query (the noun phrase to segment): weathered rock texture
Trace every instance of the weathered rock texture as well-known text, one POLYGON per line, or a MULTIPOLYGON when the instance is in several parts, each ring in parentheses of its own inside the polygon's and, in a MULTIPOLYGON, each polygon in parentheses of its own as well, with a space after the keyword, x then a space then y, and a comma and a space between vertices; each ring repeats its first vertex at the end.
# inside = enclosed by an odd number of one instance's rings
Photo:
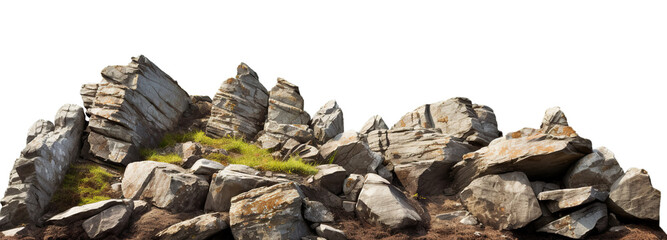
POLYGON ((142 199, 152 203, 156 207, 167 209, 173 212, 185 212, 204 208, 203 207, 209 187, 209 185, 205 177, 187 173, 184 169, 174 165, 166 163, 149 161, 142 161, 129 164, 126 168, 122 182, 122 189, 124 197, 134 199, 142 199))
POLYGON ((391 185, 388 181, 376 174, 369 173, 365 177, 365 182, 359 195, 355 210, 358 217, 371 224, 383 226, 392 229, 399 229, 414 226, 420 223, 422 219, 415 208, 409 202, 406 196, 399 190, 395 187, 391 185))
POLYGON ((120 234, 129 222, 133 207, 131 200, 125 204, 121 204, 113 206, 87 219, 81 224, 89 238, 94 239, 100 239, 107 236, 120 234))
POLYGON ((584 237, 594 229, 602 230, 607 227, 607 207, 602 203, 593 203, 593 204, 567 215, 552 222, 539 229, 538 232, 545 232, 557 234, 575 239, 580 239, 584 237))
POLYGON ((661 192, 653 187, 649 176, 646 170, 634 168, 631 168, 611 186, 611 189, 607 203, 610 209, 620 217, 635 219, 652 220, 657 221, 659 220, 661 192))
POLYGON ((331 100, 321 107, 318 111, 313 117, 310 125, 314 132, 314 135, 316 139, 318 144, 323 144, 336 136, 344 131, 343 113, 342 110, 334 100, 331 100))
POLYGON ((592 152, 591 141, 580 137, 571 127, 560 125, 544 125, 540 130, 526 129, 508 134, 505 138, 498 138, 485 147, 463 156, 463 160, 453 167, 456 187, 460 189, 466 186, 474 179, 484 175, 501 173, 513 171, 523 171, 530 179, 547 179, 562 176, 572 163, 592 152))
POLYGON ((321 155, 324 160, 342 166, 349 173, 361 174, 372 173, 376 173, 376 168, 381 164, 383 159, 381 154, 371 151, 367 143, 361 138, 357 132, 352 131, 348 131, 337 135, 325 144, 321 146, 319 150, 321 155))
POLYGON ((155 147, 165 132, 174 128, 179 121, 181 116, 188 108, 191 101, 188 94, 170 77, 144 56, 134 57, 127 66, 108 66, 101 72, 103 79, 100 84, 87 84, 82 87, 81 94, 90 119, 89 125, 87 129, 88 135, 84 149, 86 158, 124 165, 140 159, 139 148, 155 147))
POLYGON ((229 211, 231 204, 231 199, 237 195, 255 188, 273 185, 285 181, 284 179, 262 177, 249 174, 251 172, 243 171, 242 168, 230 165, 223 170, 213 175, 213 179, 210 184, 205 204, 205 210, 210 211, 229 211))
POLYGON ((362 127, 360 131, 359 130, 360 134, 367 134, 371 132, 371 131, 380 130, 384 130, 388 129, 388 127, 384 121, 379 115, 374 115, 376 116, 371 117, 362 127))
POLYGON ((125 203, 125 201, 120 199, 111 199, 80 206, 73 207, 50 218, 45 222, 48 224, 63 225, 67 225, 77 221, 85 219, 93 216, 113 206, 118 205, 125 203))
POLYGON ((623 175, 623 171, 615 158, 614 154, 608 149, 604 147, 600 147, 576 162, 569 170, 563 179, 565 186, 569 188, 575 188, 587 186, 591 186, 602 191, 609 191, 611 186, 617 179, 623 175))
POLYGON ((288 182, 266 187, 257 188, 238 195, 232 198, 230 213, 230 225, 235 238, 240 240, 249 239, 300 239, 310 234, 310 231, 303 218, 302 211, 302 207, 304 195, 296 184, 291 182, 288 182))
POLYGON ((439 129, 433 128, 429 129, 417 128, 397 128, 399 129, 371 131, 366 137, 372 151, 382 153, 385 159, 385 164, 394 170, 398 179, 408 192, 412 194, 417 193, 424 195, 439 193, 445 188, 446 180, 449 176, 449 169, 455 164, 461 161, 464 154, 476 150, 476 147, 441 133, 439 129))
POLYGON ((542 215, 538 201, 525 174, 521 172, 512 172, 498 175, 489 175, 476 179, 460 193, 460 199, 469 211, 483 224, 498 229, 505 229, 505 230, 521 228, 542 215))
POLYGON ((269 94, 269 102, 267 120, 282 124, 308 124, 310 117, 308 113, 304 111, 304 101, 300 94, 298 86, 295 85, 281 78, 278 78, 277 83, 271 90, 269 94))
POLYGON ((608 194, 607 192, 603 192, 589 186, 587 187, 564 189, 540 192, 537 196, 539 201, 547 201, 546 205, 550 212, 554 213, 564 209, 580 206, 596 200, 602 202, 606 201, 608 194))
POLYGON ((214 212, 198 216, 175 224, 163 230, 156 234, 155 238, 163 240, 201 240, 206 239, 219 232, 229 227, 227 223, 224 221, 224 217, 227 213, 214 212))
POLYGON ((10 173, 10 180, 4 197, 0 202, 3 206, 0 212, 0 220, 0 229, 4 229, 24 223, 35 223, 42 215, 53 194, 59 186, 71 162, 79 158, 79 154, 81 150, 81 137, 86 124, 83 109, 76 105, 68 104, 61 107, 56 114, 54 124, 44 120, 37 121, 30 129, 28 135, 28 143, 21 153, 20 157, 15 161, 14 166, 10 173))
POLYGON ((439 128, 444 133, 463 140, 474 145, 481 146, 486 146, 494 139, 501 136, 501 132, 497 128, 497 123, 492 109, 486 106, 473 104, 469 99, 459 97, 436 103, 423 105, 411 112, 403 116, 391 129, 408 127, 419 128, 439 128))
POLYGON ((206 134, 211 137, 219 138, 227 136, 240 137, 247 139, 253 139, 261 129, 266 119, 269 95, 265 87, 259 81, 258 76, 246 63, 241 63, 237 68, 237 74, 235 78, 230 78, 223 82, 213 99, 213 104, 210 117, 206 129, 206 134))

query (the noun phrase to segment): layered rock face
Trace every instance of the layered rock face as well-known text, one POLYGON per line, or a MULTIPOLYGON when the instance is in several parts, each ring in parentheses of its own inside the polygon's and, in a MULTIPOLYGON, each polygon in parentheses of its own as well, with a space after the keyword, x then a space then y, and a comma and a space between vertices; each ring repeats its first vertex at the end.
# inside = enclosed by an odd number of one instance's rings
POLYGON ((446 186, 446 181, 449 176, 449 169, 455 164, 462 160, 462 156, 467 153, 476 150, 477 148, 450 136, 441 133, 440 129, 434 128, 427 129, 423 128, 400 128, 389 130, 379 130, 368 133, 366 137, 372 151, 382 153, 385 159, 385 164, 396 173, 398 179, 410 194, 418 193, 422 195, 428 195, 434 193, 441 193, 446 186))
POLYGON ((191 101, 188 94, 169 76, 144 56, 134 57, 127 66, 110 66, 101 71, 103 79, 100 84, 87 84, 82 87, 81 93, 90 121, 87 130, 88 136, 85 142, 85 157, 115 164, 125 165, 140 159, 139 148, 156 146, 165 132, 174 128, 179 121, 181 116, 188 108, 191 101))
POLYGON ((303 124, 307 125, 310 120, 309 114, 303 110, 304 108, 304 101, 300 94, 299 87, 281 78, 278 78, 277 83, 271 90, 269 94, 269 103, 267 117, 267 121, 273 121, 282 124, 303 124))
POLYGON ((323 144, 336 136, 344 131, 343 113, 336 101, 333 100, 328 102, 318 110, 318 111, 313 117, 310 124, 314 132, 314 135, 318 144, 323 144))
POLYGON ((608 205, 612 211, 621 217, 655 221, 659 220, 661 192, 653 187, 651 183, 650 178, 646 170, 634 168, 631 168, 611 186, 609 197, 608 205))
MULTIPOLYGON (((530 179, 546 179, 563 175, 570 165, 586 155, 592 152, 591 141, 580 137, 571 127, 563 125, 551 125, 547 121, 540 130, 527 128, 509 134, 504 138, 495 139, 488 146, 463 156, 463 160, 453 167, 456 186, 460 190, 473 180, 481 176, 512 171, 523 171, 530 179)), ((548 117, 550 112, 546 111, 548 117)))
POLYGON ((258 76, 246 63, 241 63, 237 68, 237 74, 235 78, 230 78, 223 82, 213 99, 213 104, 210 117, 206 128, 206 134, 211 137, 218 138, 227 136, 240 137, 247 139, 253 139, 261 129, 266 119, 269 95, 265 87, 259 81, 258 76))
POLYGON ((4 229, 8 226, 13 226, 25 223, 35 223, 42 215, 53 194, 59 186, 71 162, 79 158, 82 134, 86 124, 83 108, 72 104, 67 104, 60 108, 55 117, 55 124, 44 120, 37 121, 29 130, 26 147, 22 151, 20 156, 15 162, 14 167, 11 172, 9 184, 1 203, 3 207, 0 212, 0 228, 4 229))
POLYGON ((486 106, 473 104, 468 98, 453 98, 448 100, 431 104, 422 105, 413 111, 403 116, 391 129, 408 127, 419 128, 439 128, 444 133, 463 140, 471 144, 479 146, 486 146, 494 139, 501 136, 501 132, 497 128, 497 123, 492 109, 486 106))

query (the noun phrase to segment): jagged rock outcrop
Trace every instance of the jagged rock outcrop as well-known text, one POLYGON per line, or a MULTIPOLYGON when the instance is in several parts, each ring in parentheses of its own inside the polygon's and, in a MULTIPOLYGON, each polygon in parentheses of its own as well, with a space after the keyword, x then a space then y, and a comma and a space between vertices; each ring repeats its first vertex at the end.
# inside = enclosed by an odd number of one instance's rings
POLYGON ((223 230, 228 228, 229 226, 225 220, 227 213, 216 212, 205 214, 175 224, 159 232, 155 237, 156 239, 165 240, 201 240, 206 239, 223 230))
POLYGON ((266 119, 269 95, 265 87, 259 81, 258 76, 246 63, 241 63, 237 68, 237 74, 235 78, 230 78, 224 81, 213 99, 213 104, 210 117, 206 128, 206 134, 211 137, 218 138, 227 136, 240 137, 251 140, 254 139, 257 133, 262 130, 262 126, 266 119))
POLYGON ((385 159, 385 164, 394 171, 398 179, 408 192, 412 194, 417 193, 424 195, 439 193, 446 187, 446 181, 449 176, 449 169, 455 164, 461 161, 463 155, 477 149, 476 147, 441 133, 439 129, 433 128, 429 129, 419 128, 397 128, 399 129, 371 131, 366 137, 371 150, 382 153, 385 159))
POLYGON ((575 188, 587 186, 591 186, 602 191, 609 191, 612 184, 623 175, 623 170, 618 163, 613 153, 608 149, 604 147, 600 147, 576 162, 568 171, 563 179, 565 186, 569 188, 575 188))
POLYGON ((269 186, 286 181, 285 179, 263 177, 254 175, 252 172, 244 171, 245 166, 241 166, 232 164, 228 166, 223 170, 213 175, 205 202, 205 210, 210 211, 229 211, 231 204, 231 199, 235 196, 244 192, 260 187, 269 186))
POLYGON ((435 103, 423 105, 402 117, 391 129, 410 127, 413 128, 436 128, 441 129, 443 133, 480 147, 488 145, 493 139, 501 136, 501 132, 498 131, 495 116, 492 109, 486 106, 474 104, 467 98, 458 97, 435 103))
POLYGON ((286 182, 267 187, 262 187, 251 190, 233 197, 231 201, 230 218, 230 224, 234 238, 239 240, 250 239, 293 239, 300 240, 302 237, 310 235, 310 231, 303 218, 302 212, 303 198, 305 197, 296 184, 291 182, 286 182))
POLYGON ((554 213, 564 209, 571 208, 584 205, 584 204, 592 202, 596 200, 602 202, 606 201, 609 193, 601 191, 589 186, 587 187, 563 189, 540 192, 537 196, 539 201, 546 201, 546 205, 550 212, 554 213))
POLYGON ((126 167, 122 181, 122 189, 124 197, 134 199, 142 199, 147 201, 159 208, 167 209, 173 212, 187 212, 203 208, 209 187, 208 182, 205 177, 196 175, 189 173, 183 168, 167 163, 149 161, 133 162, 126 167))
POLYGON ((659 221, 660 205, 661 192, 653 187, 649 175, 645 169, 631 168, 612 185, 607 202, 610 210, 622 218, 637 219, 659 221))
POLYGON ((310 117, 308 113, 304 111, 304 101, 300 94, 299 87, 281 78, 277 78, 277 83, 271 90, 269 93, 269 104, 268 108, 267 121, 273 121, 280 124, 308 124, 310 117))
POLYGON ((320 147, 319 151, 321 156, 325 161, 342 166, 349 173, 362 174, 371 173, 375 173, 378 166, 382 163, 383 159, 381 154, 371 151, 367 143, 361 138, 357 132, 351 131, 347 131, 336 136, 320 147))
POLYGON ((81 137, 86 124, 83 110, 79 105, 67 104, 60 108, 56 114, 54 124, 48 121, 42 120, 37 121, 29 130, 26 147, 22 151, 19 158, 15 162, 10 174, 10 180, 3 198, 0 202, 2 206, 0 213, 0 231, 25 223, 36 223, 44 212, 53 194, 60 185, 71 162, 79 158, 81 147, 81 137))
POLYGON ((562 176, 572 163, 592 152, 591 141, 580 137, 571 127, 560 125, 544 125, 542 129, 524 129, 509 134, 504 138, 495 139, 488 146, 467 154, 463 156, 463 160, 455 165, 452 169, 456 188, 461 189, 473 180, 484 175, 516 171, 524 172, 531 179, 547 179, 562 176))
POLYGON ((602 203, 592 203, 586 207, 569 214, 552 222, 537 230, 539 232, 543 232, 552 233, 575 239, 579 239, 583 238, 594 229, 601 231, 607 227, 607 207, 602 203))
POLYGON ((314 137, 316 138, 317 144, 323 144, 327 142, 339 134, 344 132, 344 127, 343 114, 342 110, 338 105, 336 101, 332 100, 321 107, 312 118, 310 125, 314 132, 314 137))
POLYGON ((498 175, 489 175, 475 179, 466 188, 461 191, 459 195, 462 202, 470 212, 474 216, 483 224, 494 228, 508 230, 521 228, 541 216, 542 212, 532 189, 529 181, 525 174, 521 172, 512 172, 498 175))
POLYGON ((359 132, 361 134, 367 134, 373 131, 378 130, 385 130, 389 129, 385 122, 384 121, 379 115, 376 115, 372 117, 364 124, 359 132))
POLYGON ((368 173, 365 177, 365 181, 359 196, 355 209, 357 216, 361 219, 371 224, 378 225, 392 229, 400 229, 417 225, 422 221, 422 219, 415 208, 410 204, 406 196, 399 190, 395 187, 391 185, 388 181, 376 174, 368 173))
POLYGON ((182 115, 189 107, 191 101, 188 94, 170 77, 144 56, 133 57, 128 66, 108 66, 101 72, 103 79, 100 84, 87 84, 82 87, 81 93, 87 113, 90 117, 90 122, 86 130, 88 134, 83 151, 86 158, 117 164, 126 165, 134 161, 140 160, 139 148, 156 147, 164 133, 176 127, 182 115))

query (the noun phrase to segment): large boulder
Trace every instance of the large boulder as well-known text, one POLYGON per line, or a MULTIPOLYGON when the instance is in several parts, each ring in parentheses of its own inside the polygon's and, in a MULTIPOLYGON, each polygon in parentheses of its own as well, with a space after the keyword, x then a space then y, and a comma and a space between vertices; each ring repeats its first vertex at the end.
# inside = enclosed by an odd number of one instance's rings
POLYGON ((202 209, 204 204, 209 187, 209 185, 205 177, 192 174, 181 168, 172 164, 149 161, 133 162, 126 167, 122 181, 122 189, 124 197, 134 199, 142 199, 148 201, 157 207, 169 210, 173 212, 184 212, 202 209))
POLYGON ((126 201, 121 199, 111 199, 79 206, 73 207, 61 213, 57 214, 50 218, 45 222, 48 224, 63 225, 67 225, 83 219, 85 219, 95 215, 113 206, 120 205, 126 203, 126 201))
POLYGON ((589 186, 590 187, 585 187, 544 191, 537 195, 539 201, 546 201, 546 205, 550 212, 554 213, 564 209, 571 208, 584 205, 585 204, 596 200, 602 202, 606 201, 608 194, 607 192, 601 191, 589 186))
POLYGON ((109 66, 102 70, 103 80, 98 84, 87 84, 82 87, 81 93, 90 121, 87 129, 88 135, 84 147, 85 157, 115 164, 126 165, 141 158, 139 152, 139 148, 153 147, 158 144, 164 133, 176 127, 182 115, 189 107, 191 102, 188 94, 170 77, 144 56, 133 57, 128 66, 109 66))
POLYGON ((343 190, 343 184, 348 174, 346 170, 342 167, 338 165, 334 164, 326 164, 315 167, 319 170, 313 177, 314 183, 326 189, 336 195, 340 194, 343 190))
POLYGON ((609 191, 611 186, 617 179, 623 175, 623 170, 618 163, 613 153, 608 149, 604 147, 600 147, 576 162, 568 171, 563 179, 563 182, 567 188, 575 188, 587 186, 591 186, 602 191, 609 191))
POLYGON ((543 125, 543 129, 524 129, 509 134, 504 138, 497 138, 487 146, 463 156, 463 160, 453 167, 455 187, 460 190, 473 180, 484 175, 518 171, 524 172, 530 179, 549 179, 562 176, 572 164, 584 156, 592 152, 591 141, 580 137, 571 127, 560 125, 543 125))
POLYGON ((596 229, 599 231, 604 230, 607 226, 607 208, 604 203, 598 203, 594 203, 560 218, 540 228, 537 231, 557 234, 574 239, 579 239, 583 238, 593 230, 596 229))
POLYGON ((398 179, 408 192, 412 194, 417 193, 424 195, 439 193, 446 187, 446 181, 449 177, 449 170, 455 164, 461 161, 463 155, 477 149, 476 147, 444 134, 437 128, 426 129, 422 128, 397 128, 399 129, 373 131, 365 136, 372 151, 383 153, 387 167, 392 168, 398 179))
POLYGON ((206 239, 223 230, 228 228, 230 226, 224 220, 226 213, 214 212, 212 213, 204 214, 172 225, 156 234, 155 238, 162 240, 201 240, 206 239))
POLYGON ((274 178, 270 178, 252 175, 248 171, 244 171, 242 167, 235 167, 235 165, 228 165, 225 169, 214 174, 208 190, 204 207, 206 211, 216 211, 220 212, 229 211, 231 204, 231 199, 237 195, 255 188, 269 186, 286 181, 285 179, 274 178))
POLYGON ((293 239, 298 240, 310 234, 310 230, 303 218, 302 211, 302 207, 304 195, 296 184, 291 182, 286 182, 267 187, 257 188, 233 197, 231 202, 230 217, 230 223, 233 235, 237 240, 252 239, 293 239))
POLYGON ((225 167, 224 165, 218 162, 206 159, 199 159, 190 169, 190 171, 194 174, 198 175, 202 175, 208 177, 219 171, 223 170, 225 167))
POLYGON ((269 95, 265 87, 259 82, 257 74, 245 63, 241 63, 237 68, 237 74, 235 78, 230 78, 223 82, 213 99, 213 104, 210 117, 206 128, 206 134, 211 137, 218 138, 229 136, 251 139, 255 138, 256 134, 261 130, 266 118, 267 112, 269 95))
POLYGON ((360 134, 367 134, 373 131, 378 130, 384 130, 388 129, 388 127, 384 121, 379 115, 375 115, 368 120, 367 121, 362 127, 360 131, 359 130, 360 134))
POLYGON ((116 205, 105 210, 85 220, 82 224, 82 226, 88 237, 92 239, 100 239, 108 236, 120 234, 128 224, 132 213, 133 207, 132 201, 129 201, 124 204, 116 205))
POLYGON ((415 128, 439 128, 444 133, 463 140, 474 145, 481 146, 486 146, 494 139, 501 136, 501 132, 498 131, 495 116, 492 109, 486 106, 473 104, 469 99, 458 97, 435 103, 423 105, 411 112, 403 116, 391 129, 408 127, 415 128))
POLYGON ((361 138, 357 132, 351 131, 347 131, 336 136, 320 147, 319 151, 324 161, 342 166, 349 173, 362 174, 371 173, 375 173, 378 166, 382 163, 383 159, 381 154, 371 151, 367 143, 361 138))
POLYGON ((304 111, 304 100, 300 94, 299 87, 281 78, 277 78, 277 83, 271 90, 269 93, 269 104, 268 108, 267 121, 273 121, 282 124, 308 124, 310 117, 308 113, 304 111))
POLYGON ((323 144, 336 136, 344 131, 344 127, 343 114, 342 110, 334 100, 331 100, 319 109, 313 117, 311 121, 310 125, 314 132, 314 136, 318 144, 323 144))
POLYGON ((470 212, 475 217, 483 224, 497 229, 508 230, 521 228, 541 216, 542 212, 531 186, 531 184, 525 174, 521 172, 513 172, 497 175, 489 175, 476 179, 460 192, 460 198, 462 202, 470 212))
POLYGON ((355 210, 358 217, 371 224, 378 225, 392 229, 400 229, 417 225, 422 221, 422 219, 416 209, 410 203, 406 196, 399 190, 395 187, 391 185, 388 181, 376 174, 369 173, 365 177, 365 182, 359 195, 355 210))
POLYGON ((26 147, 22 151, 10 172, 10 177, 7 189, 1 201, 0 219, 4 219, 0 224, 0 230, 26 223, 36 223, 44 212, 53 194, 57 189, 62 181, 71 163, 79 158, 81 147, 81 138, 86 123, 83 108, 72 104, 66 104, 60 108, 56 114, 54 124, 48 121, 42 120, 37 121, 29 130, 26 147))
POLYGON ((647 171, 643 169, 631 168, 611 186, 609 197, 607 202, 610 210, 618 215, 618 217, 633 219, 637 219, 659 221, 661 192, 653 187, 647 171))

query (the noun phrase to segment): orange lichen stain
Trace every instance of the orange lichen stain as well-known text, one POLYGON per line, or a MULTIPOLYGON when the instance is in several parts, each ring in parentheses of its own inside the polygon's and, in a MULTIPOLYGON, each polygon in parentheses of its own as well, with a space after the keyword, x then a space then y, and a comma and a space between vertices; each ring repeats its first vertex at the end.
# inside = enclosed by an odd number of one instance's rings
POLYGON ((443 123, 447 123, 448 121, 448 116, 446 116, 444 117, 439 119, 436 121, 443 123))
POLYGON ((518 138, 522 137, 522 135, 521 131, 518 131, 510 133, 510 137, 513 138, 518 138))
POLYGON ((227 84, 231 84, 237 79, 234 78, 230 78, 226 80, 225 83, 227 84))
POLYGON ((268 193, 256 199, 250 204, 244 204, 241 210, 241 215, 249 215, 261 213, 269 213, 274 211, 280 207, 284 202, 280 194, 268 193))
POLYGON ((564 126, 560 128, 559 129, 559 134, 563 135, 564 136, 568 136, 572 137, 577 136, 577 135, 576 131, 572 128, 568 126, 564 126))
POLYGON ((228 101, 225 105, 225 107, 229 109, 229 111, 234 111, 234 109, 236 106, 236 104, 228 101))
POLYGON ((404 121, 402 120, 400 120, 400 125, 401 127, 405 127, 406 125, 404 121))
POLYGON ((464 154, 462 157, 462 159, 469 159, 474 157, 474 152, 469 152, 471 153, 464 154))

